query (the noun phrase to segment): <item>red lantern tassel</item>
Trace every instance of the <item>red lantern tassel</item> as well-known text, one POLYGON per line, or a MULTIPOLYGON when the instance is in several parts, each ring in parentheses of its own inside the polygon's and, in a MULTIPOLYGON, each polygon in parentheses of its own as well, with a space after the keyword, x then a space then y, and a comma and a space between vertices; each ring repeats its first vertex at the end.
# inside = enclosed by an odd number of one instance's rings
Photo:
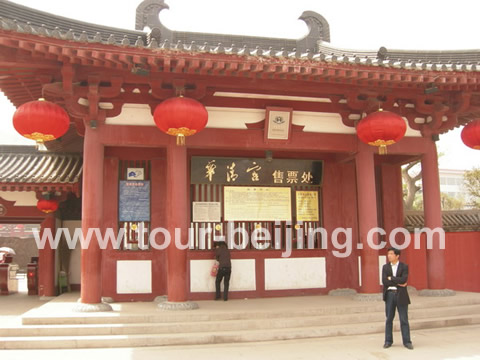
POLYGON ((185 135, 181 134, 178 134, 176 137, 176 145, 181 146, 185 146, 185 135))

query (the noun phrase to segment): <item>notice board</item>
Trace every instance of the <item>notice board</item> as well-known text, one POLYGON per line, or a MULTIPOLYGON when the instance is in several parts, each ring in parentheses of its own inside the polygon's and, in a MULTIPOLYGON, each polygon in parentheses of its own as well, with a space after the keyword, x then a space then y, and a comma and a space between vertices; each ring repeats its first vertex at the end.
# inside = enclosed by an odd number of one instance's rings
POLYGON ((291 187, 258 187, 236 186, 224 186, 224 217, 225 221, 291 221, 291 187))
POLYGON ((119 221, 124 222, 138 222, 143 221, 150 222, 150 181, 121 180, 119 186, 119 221))

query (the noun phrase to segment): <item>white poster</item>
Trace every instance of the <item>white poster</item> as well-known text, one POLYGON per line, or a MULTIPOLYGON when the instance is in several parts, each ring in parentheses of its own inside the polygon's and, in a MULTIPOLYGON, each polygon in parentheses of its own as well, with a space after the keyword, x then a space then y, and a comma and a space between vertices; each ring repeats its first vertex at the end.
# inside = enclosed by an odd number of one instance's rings
POLYGON ((221 218, 220 202, 193 202, 192 216, 193 222, 220 222, 221 218))
POLYGON ((291 191, 290 187, 256 187, 234 186, 224 186, 224 217, 225 221, 291 221, 291 191))

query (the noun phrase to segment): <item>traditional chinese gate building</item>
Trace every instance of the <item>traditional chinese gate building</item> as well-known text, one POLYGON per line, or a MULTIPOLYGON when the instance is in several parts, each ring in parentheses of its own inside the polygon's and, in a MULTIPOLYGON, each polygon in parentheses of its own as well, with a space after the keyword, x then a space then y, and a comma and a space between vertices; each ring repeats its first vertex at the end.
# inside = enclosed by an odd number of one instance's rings
MULTIPOLYGON (((124 228, 128 234, 120 249, 100 249, 96 241, 81 252, 81 302, 96 307, 104 296, 118 301, 151 299, 166 294, 170 302, 212 298, 213 282, 208 276, 213 257, 211 236, 203 247, 198 240, 198 229, 209 228, 218 236, 227 232, 226 220, 233 220, 250 234, 260 226, 274 229, 272 219, 245 216, 249 211, 255 212, 255 203, 247 203, 248 191, 262 191, 279 202, 270 208, 282 212, 287 203, 292 224, 279 224, 281 248, 233 250, 232 298, 325 294, 336 288, 352 288, 364 294, 380 292, 379 268, 385 260, 385 251, 367 247, 367 234, 371 228, 383 227, 387 233, 404 225, 401 165, 421 158, 425 227, 442 227, 442 221, 436 145, 439 135, 480 117, 480 52, 379 50, 357 51, 331 47, 328 22, 321 15, 306 11, 300 18, 308 25, 309 33, 299 40, 181 32, 168 29, 159 20, 158 14, 168 6, 161 0, 144 0, 137 9, 135 31, 111 28, 59 17, 2 0, 0 10, 0 88, 15 106, 43 97, 66 108, 72 120, 69 132, 60 139, 45 143, 52 152, 83 152, 82 211, 81 226, 85 234, 89 228, 124 228), (157 104, 180 93, 201 102, 208 109, 208 128, 187 138, 185 147, 176 145, 175 138, 156 129, 152 115, 157 104), (408 125, 404 139, 388 147, 388 155, 379 155, 376 148, 359 141, 355 128, 364 115, 380 108, 402 115, 408 125), (298 230, 300 218, 304 230, 322 225, 330 235, 336 227, 351 228, 355 247, 348 257, 336 257, 330 240, 326 248, 316 236, 313 249, 303 249, 297 242, 290 258, 281 258, 285 232, 298 230), (140 249, 136 230, 141 225, 151 230, 162 226, 171 232, 180 227, 182 244, 187 242, 188 228, 193 227, 194 249, 182 250, 172 245, 165 249, 140 249), (134 215, 122 208, 122 201, 138 206, 134 215), (146 196, 147 211, 134 201, 136 196, 146 196), (148 191, 128 188, 129 184, 139 184, 148 191), (243 213, 238 201, 245 197, 243 213)), ((447 250, 434 249, 406 250, 403 257, 413 265, 410 284, 420 289, 480 291, 478 284, 466 277, 477 263, 464 261, 479 251, 478 231, 459 234, 447 234, 447 250)))

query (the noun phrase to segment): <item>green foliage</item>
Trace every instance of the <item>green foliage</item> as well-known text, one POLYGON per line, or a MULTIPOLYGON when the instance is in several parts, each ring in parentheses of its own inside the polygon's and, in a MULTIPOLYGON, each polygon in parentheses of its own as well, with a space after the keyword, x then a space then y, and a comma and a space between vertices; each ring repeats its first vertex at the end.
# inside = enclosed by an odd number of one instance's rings
POLYGON ((472 170, 466 171, 464 175, 465 185, 469 198, 468 204, 473 208, 480 209, 480 168, 474 167, 472 170))
POLYGON ((442 210, 462 210, 465 206, 465 200, 462 198, 453 197, 447 194, 443 193, 441 193, 441 202, 442 210))

